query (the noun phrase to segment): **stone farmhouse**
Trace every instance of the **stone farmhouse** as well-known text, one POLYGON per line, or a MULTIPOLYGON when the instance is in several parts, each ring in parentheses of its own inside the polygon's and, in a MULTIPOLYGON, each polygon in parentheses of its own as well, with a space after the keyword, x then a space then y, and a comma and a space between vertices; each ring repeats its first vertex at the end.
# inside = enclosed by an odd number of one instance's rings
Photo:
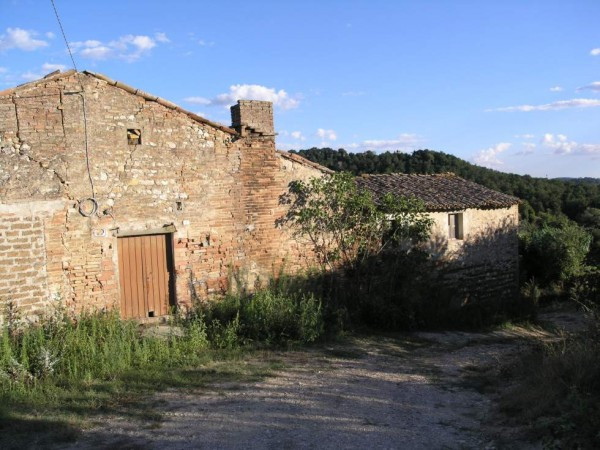
MULTIPOLYGON (((227 291, 233 278, 251 286, 284 270, 294 272, 312 265, 314 254, 278 222, 288 208, 279 200, 291 181, 325 175, 331 171, 296 155, 276 150, 272 105, 268 102, 241 100, 231 108, 232 127, 211 122, 168 101, 93 72, 53 72, 42 79, 0 92, 0 308, 12 301, 26 316, 42 313, 54 299, 61 299, 71 311, 118 307, 126 319, 166 316, 172 306, 187 307, 196 300, 227 291)), ((387 192, 421 197, 436 223, 430 249, 443 257, 454 261, 454 280, 481 292, 507 294, 516 288, 518 200, 451 175, 393 175, 364 175, 358 181, 377 195, 387 192)))
POLYGON ((519 199, 487 188, 481 185, 461 178, 451 173, 433 175, 399 174, 365 175, 358 178, 359 185, 371 191, 376 198, 388 193, 409 197, 415 197, 423 201, 430 217, 434 220, 431 238, 426 249, 444 265, 443 276, 446 284, 458 290, 460 301, 506 298, 516 295, 518 286, 518 239, 517 232, 519 217, 518 209, 519 199))
POLYGON ((285 268, 293 271, 310 263, 311 253, 274 224, 285 212, 278 199, 292 180, 322 175, 329 170, 292 154, 276 151, 272 104, 264 101, 240 101, 231 108, 233 123, 230 128, 207 120, 162 99, 96 73, 68 71, 0 92, 0 303, 11 301, 28 316, 45 309, 50 298, 60 298, 72 310, 119 307, 123 317, 139 318, 165 315, 173 304, 184 305, 227 289, 232 274, 250 285, 285 268))

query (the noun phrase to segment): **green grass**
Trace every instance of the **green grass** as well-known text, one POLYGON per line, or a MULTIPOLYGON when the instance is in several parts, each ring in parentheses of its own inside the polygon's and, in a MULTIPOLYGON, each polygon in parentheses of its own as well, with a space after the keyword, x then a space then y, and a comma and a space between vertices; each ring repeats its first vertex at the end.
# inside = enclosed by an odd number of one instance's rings
POLYGON ((45 389, 20 395, 4 395, 2 399, 3 408, 0 412, 0 448, 22 448, 29 445, 40 446, 51 443, 67 442, 76 439, 82 428, 101 424, 102 415, 113 414, 142 420, 148 427, 160 427, 161 416, 154 408, 159 405, 148 401, 152 393, 172 389, 188 391, 217 387, 225 382, 230 390, 238 383, 257 381, 263 379, 282 367, 281 363, 272 360, 267 353, 246 350, 234 352, 218 350, 208 352, 202 364, 195 367, 184 367, 165 370, 159 367, 124 371, 117 376, 110 378, 64 384, 46 385, 45 389))
POLYGON ((511 368, 510 373, 516 386, 501 398, 501 409, 519 423, 528 425, 535 436, 543 440, 547 448, 598 448, 600 443, 600 336, 598 329, 558 342, 547 344, 523 356, 517 365, 511 368))
POLYGON ((168 333, 154 333, 134 322, 120 319, 116 313, 94 313, 72 318, 59 309, 36 325, 24 325, 13 310, 7 311, 5 323, 0 333, 0 448, 18 448, 25 444, 37 445, 73 440, 81 428, 93 424, 96 417, 109 413, 143 417, 154 426, 160 426, 160 419, 144 399, 154 392, 172 388, 194 390, 214 383, 258 380, 267 375, 281 364, 264 356, 266 348, 313 342, 324 332, 320 303, 312 297, 288 295, 269 289, 250 296, 227 297, 224 301, 199 305, 192 313, 174 319, 168 333), (248 365, 247 357, 258 353, 260 359, 248 365), (31 430, 36 430, 33 444, 31 430))

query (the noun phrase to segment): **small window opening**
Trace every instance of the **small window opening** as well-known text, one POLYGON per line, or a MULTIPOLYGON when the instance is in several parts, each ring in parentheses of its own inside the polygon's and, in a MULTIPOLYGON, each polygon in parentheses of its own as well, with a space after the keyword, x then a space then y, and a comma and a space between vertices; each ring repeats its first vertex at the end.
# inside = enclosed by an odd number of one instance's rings
POLYGON ((457 214, 448 214, 449 238, 452 239, 463 239, 463 216, 462 212, 457 214))
POLYGON ((127 130, 127 134, 128 144, 131 145, 141 145, 141 130, 139 129, 129 129, 127 130))
POLYGON ((184 202, 178 201, 176 203, 176 210, 179 211, 183 211, 183 203, 184 202))
POLYGON ((153 310, 149 310, 151 311, 148 311, 148 317, 151 318, 155 317, 155 312, 153 310))

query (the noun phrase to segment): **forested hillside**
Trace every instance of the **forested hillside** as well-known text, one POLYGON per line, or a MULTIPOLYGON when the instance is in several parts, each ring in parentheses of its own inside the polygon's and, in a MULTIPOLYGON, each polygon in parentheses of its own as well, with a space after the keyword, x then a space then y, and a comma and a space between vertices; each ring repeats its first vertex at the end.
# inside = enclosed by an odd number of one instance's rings
POLYGON ((600 208, 600 185, 597 179, 549 179, 505 173, 472 164, 455 156, 441 152, 428 150, 418 150, 411 154, 399 152, 387 152, 379 154, 370 151, 362 153, 350 153, 342 149, 336 150, 329 148, 313 148, 294 152, 303 157, 337 171, 347 171, 357 175, 365 173, 418 173, 422 174, 448 172, 453 172, 460 176, 499 191, 516 196, 523 200, 521 211, 522 220, 531 222, 544 213, 549 213, 554 216, 564 215, 584 225, 586 221, 594 220, 594 210, 589 208, 600 208))

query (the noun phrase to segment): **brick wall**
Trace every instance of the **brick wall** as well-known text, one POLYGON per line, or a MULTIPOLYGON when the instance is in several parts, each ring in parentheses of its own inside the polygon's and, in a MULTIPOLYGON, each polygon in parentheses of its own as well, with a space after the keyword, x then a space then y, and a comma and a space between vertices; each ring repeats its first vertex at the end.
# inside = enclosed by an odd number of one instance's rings
MULTIPOLYGON (((25 317, 37 314, 46 307, 51 298, 47 280, 48 272, 45 233, 45 222, 54 210, 63 206, 61 202, 41 202, 33 203, 29 202, 24 204, 14 205, 0 204, 0 263, 0 297, 4 303, 13 302, 18 306, 25 317)), ((0 314, 0 323, 3 315, 0 314)))
POLYGON ((265 101, 255 101, 239 100, 236 105, 231 107, 232 119, 232 125, 240 134, 244 135, 247 133, 255 133, 272 137, 275 133, 274 129, 272 103, 265 101))
MULTIPOLYGON (((294 177, 320 176, 322 171, 290 161, 276 152, 274 136, 267 136, 273 120, 260 134, 254 130, 243 137, 192 118, 183 112, 130 93, 90 75, 74 74, 47 80, 0 96, 0 204, 18 206, 33 202, 45 203, 59 201, 62 207, 43 214, 43 219, 34 219, 36 234, 44 237, 45 247, 30 255, 43 270, 38 275, 46 283, 28 282, 22 299, 58 295, 72 309, 110 308, 120 303, 117 242, 119 233, 140 233, 168 226, 174 227, 173 240, 177 301, 184 305, 227 289, 233 272, 251 285, 272 275, 284 264, 289 271, 305 267, 311 255, 285 231, 277 227, 276 219, 285 213, 285 207, 279 204, 279 198, 294 177), (97 215, 87 218, 78 213, 78 202, 92 195, 86 165, 81 86, 85 89, 90 169, 99 206, 97 215), (141 145, 130 145, 127 138, 127 129, 141 130, 141 145), (34 285, 46 286, 40 292, 34 285)), ((269 123, 261 114, 270 114, 269 102, 241 102, 246 111, 269 123)), ((0 211, 0 233, 10 232, 11 216, 0 211)), ((0 269, 10 271, 15 261, 1 254, 0 269)), ((0 295, 0 303, 8 300, 0 295)))

